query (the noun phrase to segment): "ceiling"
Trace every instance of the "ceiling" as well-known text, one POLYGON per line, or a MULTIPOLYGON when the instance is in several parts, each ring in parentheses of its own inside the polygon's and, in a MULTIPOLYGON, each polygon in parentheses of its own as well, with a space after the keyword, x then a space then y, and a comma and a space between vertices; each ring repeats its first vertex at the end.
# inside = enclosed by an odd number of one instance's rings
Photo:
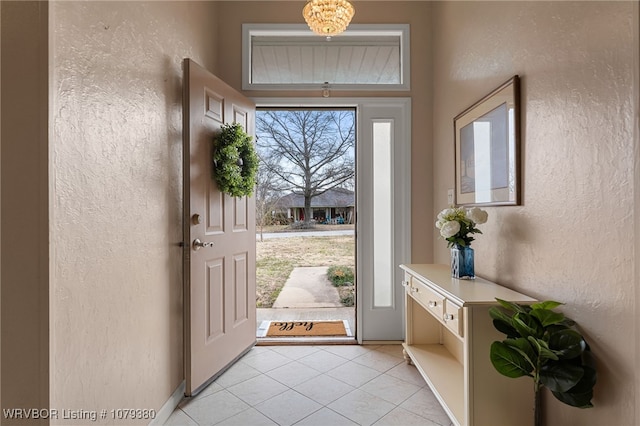
POLYGON ((251 59, 252 63, 251 84, 321 84, 328 82, 330 86, 337 84, 356 84, 395 85, 402 84, 401 39, 398 35, 387 36, 374 35, 370 36, 337 36, 333 37, 307 36, 252 36, 251 59))

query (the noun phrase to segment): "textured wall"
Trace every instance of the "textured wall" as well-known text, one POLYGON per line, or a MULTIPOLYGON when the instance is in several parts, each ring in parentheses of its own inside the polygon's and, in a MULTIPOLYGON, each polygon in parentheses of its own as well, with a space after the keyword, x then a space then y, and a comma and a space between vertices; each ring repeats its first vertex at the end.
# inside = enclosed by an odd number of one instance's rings
MULTIPOLYGON (((553 299, 568 303, 562 311, 577 320, 598 359, 599 376, 593 410, 579 410, 563 405, 551 397, 545 400, 547 425, 633 425, 634 421, 634 352, 636 339, 634 309, 634 190, 634 81, 634 37, 633 2, 444 2, 434 5, 434 137, 435 213, 446 206, 446 190, 454 186, 452 118, 516 73, 522 77, 522 127, 523 206, 489 208, 489 222, 481 227, 484 233, 476 240, 476 273, 540 299, 553 299)), ((445 242, 434 239, 436 262, 449 262, 445 242)))
POLYGON ((52 365, 51 406, 70 409, 159 408, 183 380, 182 303, 181 212, 182 58, 189 57, 211 70, 215 64, 215 2, 53 2, 52 7, 52 90, 53 94, 51 158, 53 199, 51 227, 52 253, 52 365))
MULTIPOLYGON (((635 122, 634 129, 635 135, 634 139, 635 143, 634 148, 634 166, 635 170, 634 177, 634 182, 640 182, 640 2, 634 2, 634 24, 633 28, 634 38, 633 46, 634 54, 634 87, 633 94, 635 101, 635 122)), ((634 259, 636 265, 639 260, 640 256, 638 249, 640 246, 640 198, 636 193, 634 196, 635 205, 634 203, 634 259)), ((635 407, 640 407, 640 374, 635 373, 635 407)), ((636 338, 635 343, 636 365, 634 371, 636 372, 640 371, 640 338, 636 338)), ((635 303, 636 319, 638 314, 640 305, 640 291, 636 290, 635 303)), ((640 268, 634 265, 634 280, 636 283, 640 282, 640 268)), ((640 324, 636 320, 634 330, 634 337, 640 335, 640 324)))

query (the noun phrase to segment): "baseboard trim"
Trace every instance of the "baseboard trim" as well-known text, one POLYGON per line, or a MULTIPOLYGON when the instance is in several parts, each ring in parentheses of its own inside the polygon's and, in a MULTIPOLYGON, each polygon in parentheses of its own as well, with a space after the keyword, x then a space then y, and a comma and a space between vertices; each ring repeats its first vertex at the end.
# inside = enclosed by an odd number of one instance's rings
POLYGON ((161 408, 157 411, 156 416, 148 425, 162 425, 167 422, 167 421, 175 409, 182 400, 185 394, 186 382, 183 380, 173 393, 161 408))

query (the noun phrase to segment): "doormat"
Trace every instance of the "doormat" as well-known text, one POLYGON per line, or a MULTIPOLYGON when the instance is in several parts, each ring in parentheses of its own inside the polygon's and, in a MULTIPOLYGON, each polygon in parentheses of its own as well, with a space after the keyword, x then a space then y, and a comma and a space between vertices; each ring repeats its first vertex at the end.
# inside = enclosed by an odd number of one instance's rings
POLYGON ((258 330, 258 337, 314 337, 343 336, 352 336, 349 325, 347 320, 319 321, 307 321, 263 321, 258 330))

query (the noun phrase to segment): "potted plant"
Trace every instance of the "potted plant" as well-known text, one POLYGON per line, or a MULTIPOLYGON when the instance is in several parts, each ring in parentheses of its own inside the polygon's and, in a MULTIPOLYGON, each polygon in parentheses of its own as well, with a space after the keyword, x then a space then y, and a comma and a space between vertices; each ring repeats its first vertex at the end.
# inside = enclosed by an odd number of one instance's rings
POLYGON ((453 278, 462 279, 475 279, 474 251, 470 246, 474 238, 473 234, 482 233, 477 227, 478 224, 486 223, 488 216, 487 212, 479 208, 450 207, 441 211, 438 215, 435 225, 439 231, 441 236, 448 242, 448 246, 451 250, 451 274, 453 278))
POLYGON ((507 336, 505 340, 493 342, 490 349, 490 358, 493 365, 500 374, 513 378, 527 376, 533 379, 535 399, 535 426, 541 426, 541 405, 540 394, 542 387, 547 387, 557 399, 566 404, 581 408, 592 408, 593 388, 596 382, 596 372, 595 363, 588 344, 575 328, 575 322, 553 309, 563 304, 555 301, 545 301, 526 306, 496 299, 507 312, 497 307, 490 308, 489 313, 496 329, 507 336))

